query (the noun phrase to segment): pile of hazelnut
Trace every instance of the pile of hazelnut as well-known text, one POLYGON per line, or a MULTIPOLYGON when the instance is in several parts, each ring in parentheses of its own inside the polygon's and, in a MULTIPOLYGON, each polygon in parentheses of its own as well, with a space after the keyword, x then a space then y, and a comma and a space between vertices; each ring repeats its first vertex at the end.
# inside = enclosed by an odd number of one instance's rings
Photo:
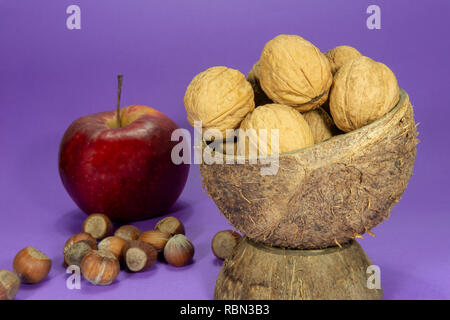
POLYGON ((194 254, 194 248, 191 242, 185 235, 185 229, 180 220, 174 217, 165 217, 156 224, 155 229, 143 232, 137 227, 130 225, 120 226, 112 236, 113 227, 112 223, 106 215, 100 214, 92 214, 84 221, 81 233, 75 235, 68 239, 63 249, 65 265, 76 265, 80 267, 83 277, 94 285, 109 285, 116 279, 121 269, 121 265, 131 272, 140 272, 148 270, 156 261, 160 252, 171 266, 181 267, 190 263, 194 254))
MULTIPOLYGON (((123 266, 131 272, 141 272, 150 268, 156 261, 159 253, 171 265, 177 267, 185 266, 191 262, 194 254, 194 247, 189 239, 185 235, 185 229, 180 220, 174 217, 165 217, 156 224, 155 229, 143 232, 138 228, 132 225, 123 225, 113 233, 113 224, 107 216, 102 214, 92 214, 83 223, 82 232, 74 235, 67 240, 63 248, 64 262, 67 266, 74 265, 79 267, 84 278, 94 285, 108 285, 114 282, 123 266)), ((17 253, 14 259, 13 266, 14 273, 8 270, 0 270, 0 300, 11 300, 15 298, 21 283, 28 283, 33 284, 38 283, 45 279, 49 273, 52 265, 51 259, 42 252, 33 247, 26 247, 17 253)))

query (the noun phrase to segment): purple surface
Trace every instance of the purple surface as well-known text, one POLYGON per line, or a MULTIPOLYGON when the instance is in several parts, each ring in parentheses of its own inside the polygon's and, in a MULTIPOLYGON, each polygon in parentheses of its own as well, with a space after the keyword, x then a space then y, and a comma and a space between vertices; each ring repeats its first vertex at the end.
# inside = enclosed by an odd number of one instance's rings
MULTIPOLYGON (((387 64, 396 74, 401 87, 407 91, 415 108, 421 139, 413 177, 402 199, 394 208, 390 219, 373 230, 377 237, 360 241, 373 263, 380 266, 385 299, 450 299, 450 293, 450 206, 448 185, 449 179, 448 87, 450 43, 448 39, 450 4, 447 0, 423 1, 316 1, 206 1, 159 1, 137 0, 126 2, 115 0, 80 1, 26 0, 0 0, 0 244, 0 269, 10 268, 15 252, 28 245, 36 246, 53 258, 54 266, 48 279, 39 285, 21 287, 17 299, 211 299, 220 266, 210 251, 210 240, 216 232, 229 226, 214 204, 202 190, 198 166, 193 165, 183 194, 171 212, 185 223, 188 235, 196 247, 195 263, 179 270, 159 262, 151 271, 141 274, 120 273, 119 281, 108 287, 94 287, 82 281, 82 290, 68 290, 61 251, 64 241, 79 230, 85 215, 80 212, 65 192, 58 175, 57 156, 59 142, 67 126, 79 116, 115 108, 116 73, 124 73, 123 106, 130 104, 147 104, 165 113, 183 127, 188 128, 183 105, 184 90, 194 75, 210 66, 225 65, 247 73, 257 59, 265 42, 280 33, 298 34, 311 41, 324 51, 341 44, 353 45, 364 54, 387 64), (66 7, 71 4, 79 4, 82 11, 82 30, 66 30, 66 7), (382 10, 382 30, 367 30, 365 23, 368 4, 379 4, 382 10)), ((144 229, 153 227, 157 218, 135 224, 144 229)))

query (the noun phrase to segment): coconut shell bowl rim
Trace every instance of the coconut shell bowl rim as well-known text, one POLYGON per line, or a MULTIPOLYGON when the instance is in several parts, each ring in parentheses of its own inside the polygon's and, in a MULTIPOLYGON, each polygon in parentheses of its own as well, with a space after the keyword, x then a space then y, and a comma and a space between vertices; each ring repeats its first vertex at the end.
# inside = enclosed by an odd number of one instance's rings
MULTIPOLYGON (((347 136, 356 135, 361 131, 366 130, 371 127, 375 127, 386 118, 391 116, 391 114, 395 113, 403 104, 408 94, 402 89, 400 89, 400 95, 399 99, 397 103, 390 111, 380 118, 371 123, 352 131, 346 133, 342 133, 334 136, 329 139, 319 143, 314 144, 310 146, 289 151, 278 154, 279 157, 301 153, 312 148, 316 148, 319 146, 323 146, 337 139, 341 139, 343 136, 347 136)), ((254 157, 240 155, 233 155, 234 159, 249 159, 262 158, 259 156, 254 157)), ((207 147, 206 143, 203 139, 203 148, 207 147)), ((267 155, 268 158, 277 156, 277 155, 267 155)), ((230 157, 231 155, 224 155, 225 156, 230 157)))

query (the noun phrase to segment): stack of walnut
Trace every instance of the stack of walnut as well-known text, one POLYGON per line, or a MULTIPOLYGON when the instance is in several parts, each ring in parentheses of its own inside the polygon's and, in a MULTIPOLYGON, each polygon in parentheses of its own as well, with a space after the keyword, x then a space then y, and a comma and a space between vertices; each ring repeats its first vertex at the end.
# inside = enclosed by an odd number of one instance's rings
MULTIPOLYGON (((387 66, 362 55, 355 49, 348 46, 340 46, 324 53, 308 41, 297 35, 279 35, 266 44, 258 61, 246 77, 240 71, 224 67, 212 67, 194 77, 187 89, 184 100, 188 120, 193 126, 195 121, 202 121, 202 129, 215 129, 221 132, 223 138, 222 153, 237 152, 238 155, 249 155, 249 149, 243 140, 247 139, 258 150, 263 143, 267 145, 264 149, 265 154, 276 153, 271 148, 270 129, 279 129, 279 153, 292 151, 325 141, 340 133, 355 130, 373 122, 389 112, 399 102, 400 92, 395 75, 387 66), (262 143, 258 135, 260 129, 268 129, 266 140, 262 143), (240 131, 236 138, 228 129, 254 129, 247 133, 240 131)), ((215 137, 203 137, 207 140, 215 140, 215 137)))
POLYGON ((120 226, 112 236, 113 227, 112 223, 106 215, 100 214, 91 214, 83 224, 83 232, 73 236, 66 242, 63 250, 65 264, 80 266, 83 277, 94 285, 109 285, 117 278, 122 265, 132 272, 140 272, 148 270, 156 261, 159 253, 163 254, 166 261, 171 265, 178 267, 184 266, 191 262, 194 254, 194 248, 191 242, 185 235, 185 230, 181 221, 174 217, 165 217, 157 223, 155 229, 143 232, 135 226, 129 225, 120 226))

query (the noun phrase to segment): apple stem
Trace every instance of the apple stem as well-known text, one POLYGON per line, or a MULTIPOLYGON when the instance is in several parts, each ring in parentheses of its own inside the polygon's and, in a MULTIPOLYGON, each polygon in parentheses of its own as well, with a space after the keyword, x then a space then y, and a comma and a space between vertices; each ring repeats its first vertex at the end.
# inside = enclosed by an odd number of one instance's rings
POLYGON ((117 102, 117 117, 118 127, 121 128, 121 124, 120 109, 120 102, 122 87, 122 83, 123 75, 120 74, 117 76, 118 80, 118 85, 117 102))

